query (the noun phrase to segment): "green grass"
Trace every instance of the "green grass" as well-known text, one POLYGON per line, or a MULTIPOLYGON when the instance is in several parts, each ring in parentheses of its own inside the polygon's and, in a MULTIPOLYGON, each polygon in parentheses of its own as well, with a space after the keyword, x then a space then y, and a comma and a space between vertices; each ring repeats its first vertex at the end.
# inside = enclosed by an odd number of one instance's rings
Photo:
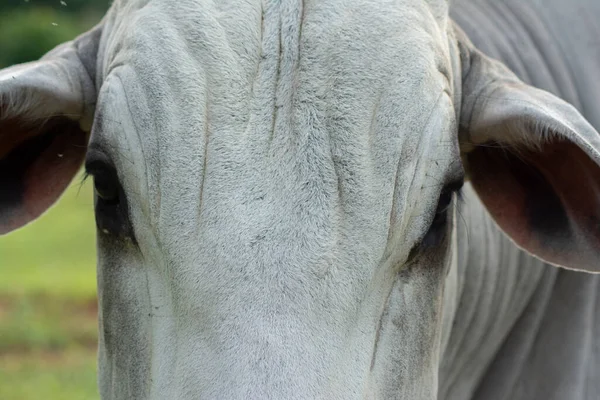
POLYGON ((0 300, 0 304, 4 310, 0 316, 0 355, 4 354, 52 351, 64 351, 74 346, 95 348, 97 340, 97 313, 95 299, 85 302, 53 296, 37 296, 6 297, 0 300))
POLYGON ((25 400, 43 398, 49 400, 85 400, 98 398, 96 382, 96 345, 97 339, 95 261, 95 231, 93 217, 91 190, 88 183, 80 189, 78 183, 74 183, 59 203, 37 221, 22 229, 0 239, 0 359, 0 400, 25 400))
POLYGON ((94 400, 98 399, 96 384, 95 352, 87 349, 74 349, 65 352, 57 353, 42 353, 13 356, 4 356, 1 361, 0 384, 0 398, 7 400, 35 400, 39 399, 52 400, 66 399, 81 400, 94 400))

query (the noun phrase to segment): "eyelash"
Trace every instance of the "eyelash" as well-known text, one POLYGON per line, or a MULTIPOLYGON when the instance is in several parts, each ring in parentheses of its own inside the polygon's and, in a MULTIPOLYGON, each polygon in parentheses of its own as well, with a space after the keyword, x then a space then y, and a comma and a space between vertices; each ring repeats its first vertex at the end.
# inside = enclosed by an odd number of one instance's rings
POLYGON ((90 177, 92 177, 91 172, 90 174, 87 170, 83 170, 81 178, 79 184, 79 189, 80 191, 85 184, 86 184, 90 177))

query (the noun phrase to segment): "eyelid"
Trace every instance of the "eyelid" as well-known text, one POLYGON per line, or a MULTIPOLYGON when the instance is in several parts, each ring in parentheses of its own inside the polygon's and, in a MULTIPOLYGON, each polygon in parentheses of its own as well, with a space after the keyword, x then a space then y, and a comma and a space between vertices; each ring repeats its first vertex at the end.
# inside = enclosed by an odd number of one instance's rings
POLYGON ((464 184, 464 180, 462 179, 452 181, 443 187, 440 193, 438 201, 438 210, 435 212, 439 214, 446 211, 452 202, 454 194, 456 194, 459 199, 461 198, 461 190, 464 184), (443 209, 439 209, 443 205, 443 209))
POLYGON ((87 175, 92 175, 109 170, 110 171, 114 171, 115 169, 114 165, 111 159, 105 153, 100 150, 91 148, 87 153, 84 167, 87 175))
POLYGON ((460 178, 450 182, 451 183, 446 184, 442 190, 442 194, 449 193, 459 193, 463 187, 464 185, 464 178, 462 177, 460 178))

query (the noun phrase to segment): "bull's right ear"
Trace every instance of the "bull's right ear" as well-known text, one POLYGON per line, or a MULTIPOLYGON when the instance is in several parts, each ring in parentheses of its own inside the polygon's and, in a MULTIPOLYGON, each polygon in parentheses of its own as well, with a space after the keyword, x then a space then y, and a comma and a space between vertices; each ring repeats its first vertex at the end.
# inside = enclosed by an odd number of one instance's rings
POLYGON ((39 61, 15 66, 0 71, 0 236, 23 226, 39 216, 58 200, 79 169, 84 158, 96 100, 95 77, 96 57, 101 30, 100 26, 70 42, 66 43, 49 52, 39 61))
POLYGON ((600 134, 577 109, 557 96, 526 84, 501 63, 486 56, 474 47, 466 36, 456 29, 463 68, 462 81, 462 97, 459 136, 463 163, 470 182, 489 213, 503 231, 521 248, 546 262, 569 269, 600 273, 600 134))

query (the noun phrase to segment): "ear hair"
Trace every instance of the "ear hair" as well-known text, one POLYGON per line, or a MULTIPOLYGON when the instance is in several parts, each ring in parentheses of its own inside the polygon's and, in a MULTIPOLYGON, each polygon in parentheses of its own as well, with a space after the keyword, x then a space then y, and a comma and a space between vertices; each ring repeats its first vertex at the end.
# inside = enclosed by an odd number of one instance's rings
MULTIPOLYGON (((500 147, 509 147, 515 152, 522 150, 541 150, 543 145, 558 138, 557 133, 566 128, 559 119, 549 118, 542 119, 530 117, 539 115, 553 116, 554 111, 538 100, 548 98, 549 104, 555 102, 553 96, 533 87, 527 89, 531 96, 524 96, 522 89, 527 86, 502 63, 487 56, 477 49, 463 31, 455 24, 455 33, 461 61, 461 78, 462 94, 459 136, 462 153, 468 153, 478 146, 484 145, 494 137, 501 137, 502 141, 493 141, 500 147), (510 103, 512 107, 520 105, 522 110, 520 114, 516 114, 508 120, 504 115, 492 115, 487 107, 490 102, 496 104, 500 102, 506 104, 510 103), (502 130, 499 136, 498 128, 502 130), (478 117, 485 114, 485 118, 478 117), (487 132, 483 136, 480 132, 487 132), (472 134, 477 131, 477 135, 472 134)), ((579 113, 571 106, 566 104, 562 107, 569 107, 573 113, 579 113)), ((575 130, 572 126, 566 126, 571 130, 575 130)))
POLYGON ((72 41, 60 45, 46 54, 38 61, 18 65, 2 70, 0 76, 0 121, 5 121, 17 118, 23 124, 44 125, 50 118, 62 116, 75 120, 79 120, 84 131, 89 131, 91 127, 91 120, 96 99, 95 77, 96 73, 96 60, 103 23, 83 34, 72 41), (80 87, 80 94, 82 98, 53 81, 47 80, 44 76, 57 76, 65 77, 72 84, 80 87), (29 71, 37 68, 41 71, 33 77, 21 78, 29 71), (82 72, 73 83, 73 77, 69 75, 68 70, 76 70, 82 72), (63 96, 57 98, 57 92, 63 96))

